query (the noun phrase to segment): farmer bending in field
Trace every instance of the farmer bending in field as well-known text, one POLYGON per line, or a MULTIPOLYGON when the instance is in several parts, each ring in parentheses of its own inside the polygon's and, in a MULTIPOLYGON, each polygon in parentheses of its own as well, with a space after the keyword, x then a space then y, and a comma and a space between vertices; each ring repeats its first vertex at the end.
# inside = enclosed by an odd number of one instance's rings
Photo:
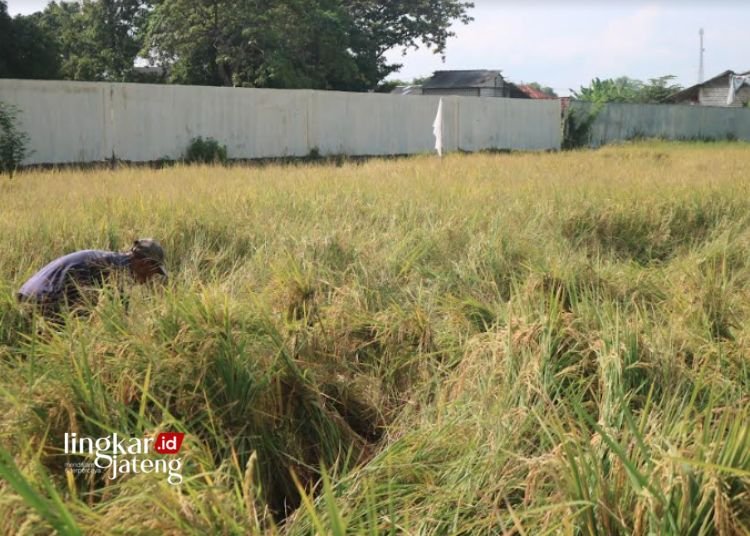
POLYGON ((34 275, 22 286, 17 295, 20 302, 31 304, 47 318, 60 320, 60 313, 67 308, 71 309, 83 305, 90 300, 92 291, 101 288, 111 277, 121 273, 128 273, 139 283, 145 283, 157 275, 168 276, 164 264, 164 251, 159 243, 152 239, 138 239, 128 251, 123 253, 98 250, 84 250, 68 254, 51 262, 34 275))

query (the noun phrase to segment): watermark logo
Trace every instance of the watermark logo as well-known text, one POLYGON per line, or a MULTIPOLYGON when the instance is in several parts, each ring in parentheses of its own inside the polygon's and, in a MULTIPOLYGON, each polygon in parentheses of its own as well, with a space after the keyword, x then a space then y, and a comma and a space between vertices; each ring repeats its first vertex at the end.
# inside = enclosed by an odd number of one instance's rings
POLYGON ((176 454, 180 451, 185 433, 169 432, 159 433, 156 439, 154 446, 155 450, 160 454, 176 454))
POLYGON ((76 473, 87 472, 99 473, 106 471, 109 479, 114 480, 125 474, 150 473, 161 473, 167 475, 167 482, 172 485, 182 484, 182 473, 183 461, 178 455, 181 449, 185 434, 177 432, 161 432, 156 437, 134 438, 122 438, 116 433, 98 438, 80 437, 75 433, 66 433, 64 439, 64 454, 82 455, 93 459, 93 464, 89 462, 66 463, 66 468, 76 473), (155 453, 167 457, 154 457, 155 453))

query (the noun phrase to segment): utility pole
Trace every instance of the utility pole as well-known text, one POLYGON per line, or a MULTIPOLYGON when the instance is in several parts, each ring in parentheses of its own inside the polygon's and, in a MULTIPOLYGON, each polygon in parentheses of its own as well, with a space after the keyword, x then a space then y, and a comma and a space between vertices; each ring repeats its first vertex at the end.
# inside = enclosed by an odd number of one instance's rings
POLYGON ((704 55, 705 49, 703 45, 704 31, 701 27, 699 31, 700 41, 700 47, 699 64, 698 83, 702 83, 704 80, 704 55))

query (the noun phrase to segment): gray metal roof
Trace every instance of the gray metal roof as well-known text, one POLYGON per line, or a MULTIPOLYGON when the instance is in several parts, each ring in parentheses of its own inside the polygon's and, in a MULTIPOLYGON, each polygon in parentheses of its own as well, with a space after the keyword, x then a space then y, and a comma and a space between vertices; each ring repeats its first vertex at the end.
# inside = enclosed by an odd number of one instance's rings
POLYGON ((453 70, 449 71, 435 71, 432 77, 423 83, 423 89, 449 89, 466 88, 489 87, 495 87, 495 78, 502 75, 500 70, 453 70))
POLYGON ((728 77, 728 75, 732 75, 745 76, 750 74, 750 71, 742 72, 735 72, 731 70, 727 70, 701 83, 691 86, 673 94, 668 97, 666 101, 677 101, 697 97, 699 89, 705 85, 724 77, 728 77))

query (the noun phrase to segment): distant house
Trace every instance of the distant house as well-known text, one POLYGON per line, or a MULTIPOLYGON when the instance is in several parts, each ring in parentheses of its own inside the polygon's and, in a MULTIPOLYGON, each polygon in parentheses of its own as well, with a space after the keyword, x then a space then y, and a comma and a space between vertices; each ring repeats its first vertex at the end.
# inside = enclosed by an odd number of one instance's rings
POLYGON ((432 77, 425 81, 422 86, 422 95, 445 95, 485 97, 531 98, 528 94, 520 90, 519 87, 505 80, 499 70, 453 70, 449 71, 435 71, 432 77))
POLYGON ((739 73, 728 70, 704 82, 685 89, 670 96, 667 102, 708 106, 741 107, 750 101, 750 71, 739 73), (730 78, 747 76, 743 84, 737 87, 732 102, 728 103, 730 84, 730 78))

